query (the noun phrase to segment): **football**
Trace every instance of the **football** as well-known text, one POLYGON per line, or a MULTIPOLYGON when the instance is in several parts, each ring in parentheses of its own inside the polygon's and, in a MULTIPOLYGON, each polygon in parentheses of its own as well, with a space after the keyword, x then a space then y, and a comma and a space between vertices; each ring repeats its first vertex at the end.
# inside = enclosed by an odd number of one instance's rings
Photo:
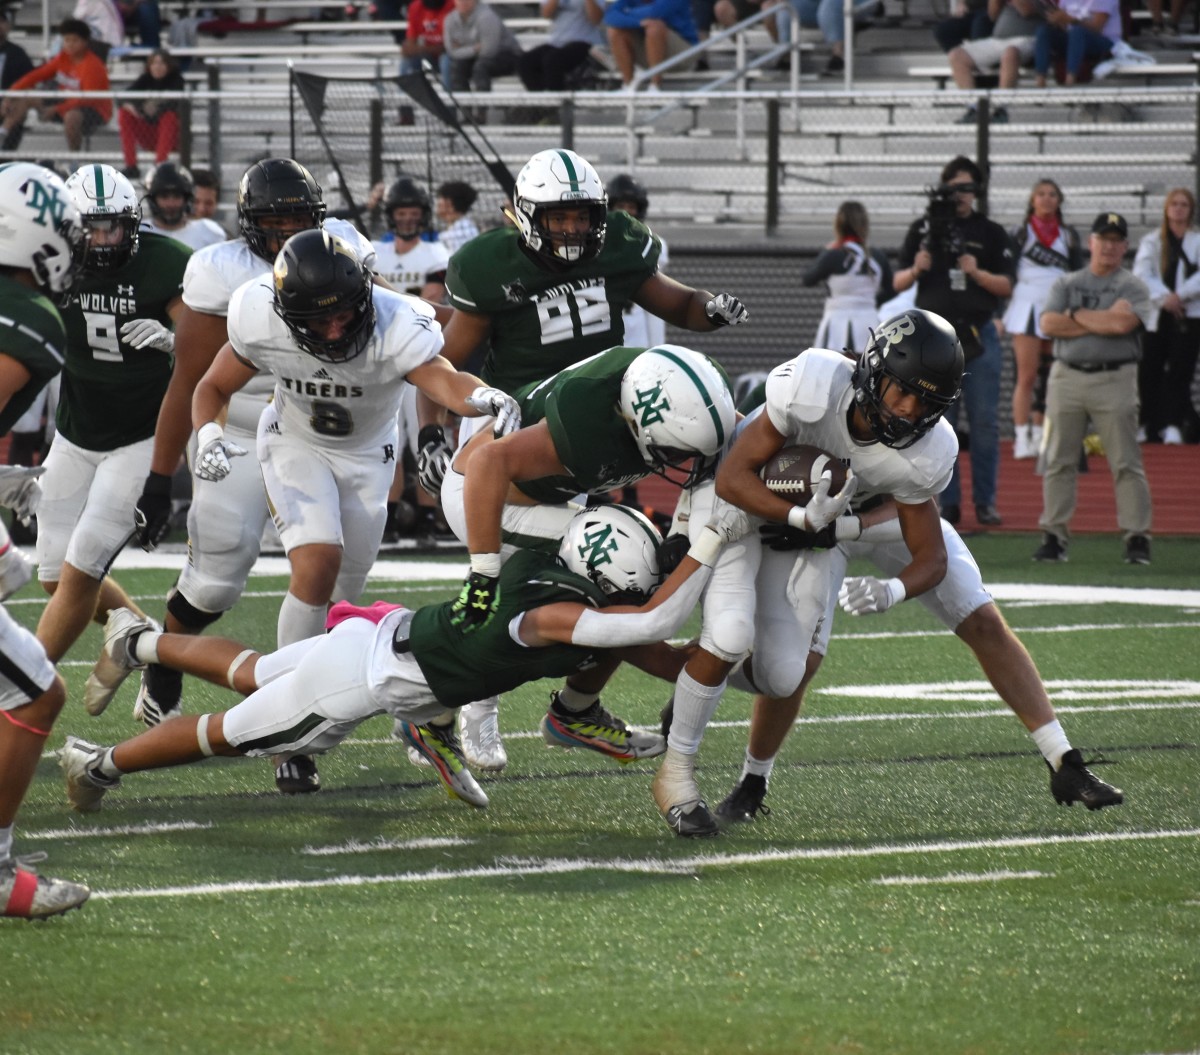
POLYGON ((806 505, 822 475, 827 470, 831 473, 830 494, 837 494, 844 484, 847 476, 846 466, 839 460, 819 448, 809 445, 797 445, 782 448, 765 463, 760 470, 759 475, 768 489, 798 506, 806 505))

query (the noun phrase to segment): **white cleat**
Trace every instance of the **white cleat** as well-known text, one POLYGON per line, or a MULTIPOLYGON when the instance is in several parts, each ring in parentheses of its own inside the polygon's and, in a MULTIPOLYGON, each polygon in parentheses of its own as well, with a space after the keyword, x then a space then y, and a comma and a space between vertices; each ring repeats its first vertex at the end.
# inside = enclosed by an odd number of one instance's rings
POLYGON ((100 809, 102 800, 107 791, 119 786, 119 779, 107 779, 90 770, 104 749, 99 746, 72 736, 68 736, 66 743, 59 755, 59 763, 65 777, 68 798, 73 808, 79 812, 95 812, 100 809))
POLYGON ((164 707, 155 700, 150 693, 144 674, 133 709, 133 718, 152 728, 166 721, 182 716, 181 704, 177 702, 174 706, 164 707))
POLYGON ((680 836, 688 838, 716 836, 720 830, 715 818, 704 801, 694 778, 694 757, 669 748, 652 782, 652 793, 663 820, 680 836))
POLYGON ((105 644, 100 656, 86 680, 84 694, 84 707, 92 717, 102 714, 123 682, 133 670, 145 666, 130 654, 129 641, 134 635, 146 631, 156 631, 161 628, 152 620, 129 609, 120 608, 110 611, 104 630, 105 644))
POLYGON ((91 892, 88 886, 37 874, 30 866, 33 862, 43 859, 46 855, 38 853, 19 859, 11 857, 0 862, 0 916, 30 919, 45 919, 79 907, 90 897, 91 892))
POLYGON ((497 701, 468 704, 461 708, 460 726, 463 749, 468 764, 474 768, 486 772, 500 772, 507 766, 508 758, 499 731, 497 701))

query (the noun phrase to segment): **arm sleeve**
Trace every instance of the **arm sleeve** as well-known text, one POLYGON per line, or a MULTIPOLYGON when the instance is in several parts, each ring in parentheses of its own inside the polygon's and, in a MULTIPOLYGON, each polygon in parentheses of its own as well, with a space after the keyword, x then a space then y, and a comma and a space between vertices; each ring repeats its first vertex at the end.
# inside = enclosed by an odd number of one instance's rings
POLYGON ((654 643, 674 636, 684 624, 695 608, 711 573, 707 567, 701 567, 665 602, 653 610, 625 613, 609 613, 587 609, 581 614, 572 634, 572 643, 586 647, 615 648, 654 643))
POLYGON ((820 253, 814 262, 805 272, 802 278, 803 284, 807 287, 815 286, 831 275, 836 274, 842 270, 846 252, 840 248, 835 249, 827 249, 820 253))

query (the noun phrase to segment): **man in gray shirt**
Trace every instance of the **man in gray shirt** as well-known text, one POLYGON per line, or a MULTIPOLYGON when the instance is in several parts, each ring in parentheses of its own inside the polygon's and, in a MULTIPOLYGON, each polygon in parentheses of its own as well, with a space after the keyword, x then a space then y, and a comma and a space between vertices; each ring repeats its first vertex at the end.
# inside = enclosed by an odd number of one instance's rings
POLYGON ((1150 564, 1151 496, 1136 435, 1138 412, 1137 361, 1140 357, 1141 332, 1152 309, 1148 286, 1121 265, 1129 244, 1126 219, 1115 213, 1102 213, 1093 222, 1089 243, 1091 258, 1088 267, 1058 277, 1047 296, 1040 322, 1045 333, 1053 339, 1054 362, 1049 377, 1047 396, 1048 437, 1043 480, 1043 508, 1039 523, 1044 532, 1043 542, 1033 557, 1040 561, 1066 561, 1069 525, 1075 506, 1079 454, 1090 418, 1102 442, 1114 481, 1118 524, 1124 536, 1124 561, 1136 564, 1150 564))

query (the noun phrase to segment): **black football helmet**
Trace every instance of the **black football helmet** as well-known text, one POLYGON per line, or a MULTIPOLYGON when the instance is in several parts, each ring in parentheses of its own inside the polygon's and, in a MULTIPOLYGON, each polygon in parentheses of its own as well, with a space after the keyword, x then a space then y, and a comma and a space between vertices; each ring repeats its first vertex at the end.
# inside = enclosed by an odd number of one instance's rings
POLYGON ((147 179, 147 198, 152 216, 164 224, 173 225, 179 224, 191 211, 194 195, 194 185, 189 171, 184 167, 168 161, 157 165, 147 179), (157 201, 158 197, 166 193, 176 193, 183 198, 182 205, 164 209, 157 201))
POLYGON ((645 221, 648 208, 648 194, 643 184, 631 175, 622 173, 615 176, 610 180, 605 189, 610 207, 617 202, 631 201, 635 203, 634 216, 639 220, 645 221))
POLYGON ((432 226, 432 205, 429 195, 411 178, 402 176, 392 183, 387 190, 383 205, 389 226, 398 239, 413 240, 432 226), (415 207, 421 209, 420 218, 417 225, 403 229, 398 228, 393 214, 396 208, 415 207))
POLYGON ((274 266, 274 309, 288 328, 296 344, 305 352, 324 362, 341 363, 356 357, 368 346, 374 335, 375 314, 371 274, 348 243, 322 228, 301 231, 289 238, 277 256, 274 266), (352 317, 338 336, 331 338, 312 324, 351 311, 352 317))
POLYGON ((247 244, 256 255, 269 262, 277 258, 274 248, 280 233, 261 226, 260 221, 267 217, 293 217, 303 219, 306 227, 317 228, 326 216, 326 205, 322 197, 322 189, 308 170, 290 158, 270 158, 253 164, 244 174, 238 186, 237 207, 239 231, 247 244))
POLYGON ((930 430, 960 396, 965 363, 962 346, 952 326, 939 315, 914 307, 885 320, 874 333, 872 340, 859 359, 853 375, 855 399, 876 439, 888 447, 903 449, 909 447, 930 430), (889 413, 883 404, 885 378, 921 398, 927 411, 915 422, 889 413))

